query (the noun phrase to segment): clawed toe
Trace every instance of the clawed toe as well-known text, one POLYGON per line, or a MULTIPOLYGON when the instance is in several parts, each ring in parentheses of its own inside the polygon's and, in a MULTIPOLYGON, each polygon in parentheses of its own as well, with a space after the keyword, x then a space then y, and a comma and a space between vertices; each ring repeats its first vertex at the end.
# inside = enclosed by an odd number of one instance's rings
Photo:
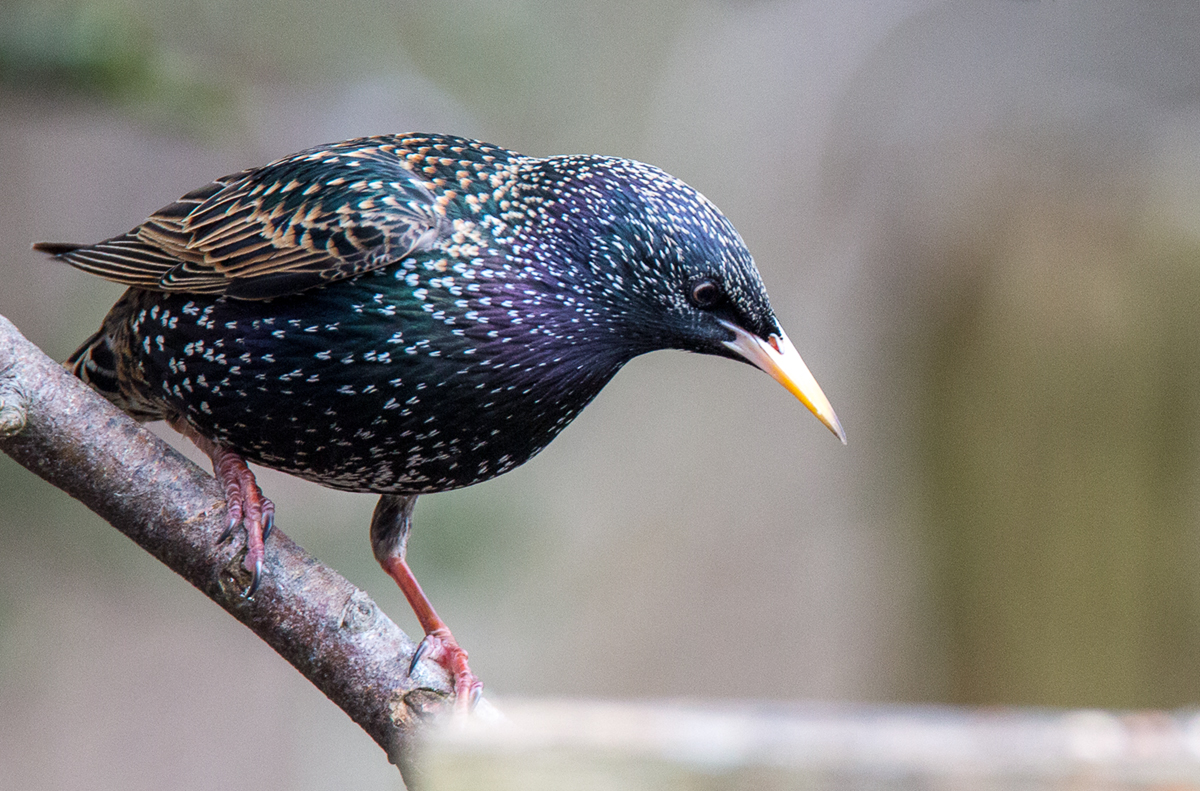
POLYGON ((251 574, 251 580, 244 594, 248 598, 253 596, 260 586, 265 555, 265 542, 274 527, 274 503, 264 496, 251 470, 240 456, 217 447, 212 453, 215 473, 224 490, 228 516, 227 526, 218 539, 219 544, 230 539, 239 526, 244 526, 246 533, 246 552, 243 565, 251 574))
POLYGON ((410 661, 407 672, 409 676, 413 675, 421 660, 425 658, 430 648, 430 639, 427 634, 417 646, 410 661))
POLYGON ((482 696, 483 684, 469 669, 467 652, 461 648, 447 629, 442 628, 426 634, 417 647, 409 664, 409 675, 413 674, 420 661, 428 659, 445 668, 451 675, 457 709, 461 711, 469 711, 475 708, 482 696))

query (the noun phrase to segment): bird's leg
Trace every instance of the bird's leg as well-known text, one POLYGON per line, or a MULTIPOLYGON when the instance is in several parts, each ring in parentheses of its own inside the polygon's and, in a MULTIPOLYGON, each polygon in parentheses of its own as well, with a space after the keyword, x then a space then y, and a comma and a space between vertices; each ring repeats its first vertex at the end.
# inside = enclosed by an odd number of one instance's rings
POLYGON ((225 496, 228 518, 227 526, 219 538, 218 543, 228 540, 237 527, 244 524, 247 536, 244 566, 252 575, 250 584, 244 594, 248 597, 253 596, 260 584, 265 553, 265 542, 274 526, 274 503, 264 496, 245 460, 241 456, 201 435, 182 419, 172 419, 168 424, 188 438, 212 460, 214 475, 222 487, 225 496))
POLYGON ((375 557, 383 568, 396 582, 404 594, 423 628, 425 636, 415 651, 409 667, 410 676, 421 658, 429 658, 444 667, 451 674, 457 705, 463 709, 472 708, 482 693, 482 684, 469 668, 467 652, 460 647, 425 595, 405 560, 407 540, 417 495, 383 495, 374 512, 371 527, 371 540, 375 557))

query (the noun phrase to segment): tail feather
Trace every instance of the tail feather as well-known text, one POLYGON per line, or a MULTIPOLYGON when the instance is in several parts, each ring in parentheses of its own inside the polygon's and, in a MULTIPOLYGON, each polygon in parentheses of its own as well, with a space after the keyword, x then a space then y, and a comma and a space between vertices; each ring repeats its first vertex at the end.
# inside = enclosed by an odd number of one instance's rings
POLYGON ((130 396, 122 390, 117 369, 117 357, 112 347, 110 338, 102 327, 86 340, 64 363, 71 373, 119 408, 141 422, 163 419, 163 413, 160 407, 145 400, 130 396))
POLYGON ((49 254, 55 258, 79 269, 125 285, 152 290, 162 290, 162 278, 182 263, 177 258, 141 240, 134 230, 123 235, 92 245, 57 242, 38 242, 33 245, 34 250, 49 254))
POLYGON ((37 242, 32 245, 33 250, 56 256, 76 251, 86 246, 82 244, 55 242, 37 242))
POLYGON ((74 375, 111 401, 116 402, 120 397, 120 392, 116 369, 116 359, 104 330, 101 329, 88 338, 68 359, 65 364, 74 375))

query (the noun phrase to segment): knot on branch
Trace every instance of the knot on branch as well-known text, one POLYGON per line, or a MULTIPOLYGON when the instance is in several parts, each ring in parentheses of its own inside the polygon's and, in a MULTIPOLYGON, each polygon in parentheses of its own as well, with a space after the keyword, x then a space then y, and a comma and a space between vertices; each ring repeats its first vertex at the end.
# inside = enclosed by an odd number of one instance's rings
POLYGON ((16 436, 24 430, 27 424, 27 412, 29 401, 28 395, 21 388, 12 373, 12 368, 11 364, 0 369, 0 438, 16 436))
POLYGON ((354 632, 364 632, 373 627, 379 614, 378 608, 368 594, 359 589, 355 589, 343 609, 339 623, 339 627, 354 632))

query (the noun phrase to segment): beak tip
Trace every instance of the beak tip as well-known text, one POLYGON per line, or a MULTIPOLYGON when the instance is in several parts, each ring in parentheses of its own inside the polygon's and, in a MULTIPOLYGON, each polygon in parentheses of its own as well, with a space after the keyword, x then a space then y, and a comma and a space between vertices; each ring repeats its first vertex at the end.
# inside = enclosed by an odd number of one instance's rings
POLYGON ((831 413, 828 421, 822 420, 830 430, 840 441, 844 447, 848 444, 845 432, 839 420, 836 415, 831 413))

